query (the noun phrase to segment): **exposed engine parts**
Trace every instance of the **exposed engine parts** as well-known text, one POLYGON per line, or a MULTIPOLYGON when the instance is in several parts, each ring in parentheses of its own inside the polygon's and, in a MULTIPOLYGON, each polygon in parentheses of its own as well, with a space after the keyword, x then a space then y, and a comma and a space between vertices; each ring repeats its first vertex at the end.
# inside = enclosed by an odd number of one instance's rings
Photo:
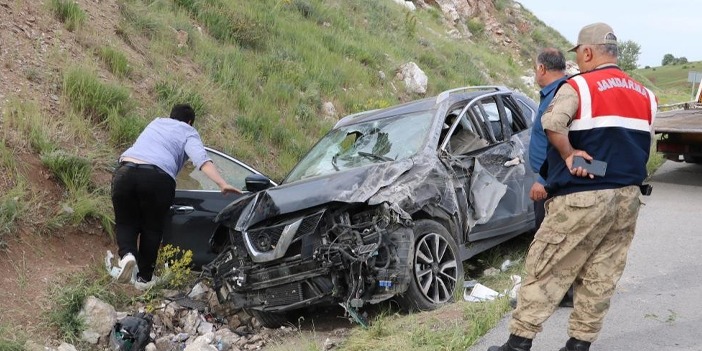
POLYGON ((410 222, 404 220, 387 205, 383 204, 370 208, 363 206, 345 205, 335 209, 325 208, 273 222, 263 222, 244 232, 230 231, 230 237, 233 244, 204 269, 213 278, 220 300, 232 302, 235 307, 271 312, 281 312, 322 301, 339 302, 353 308, 359 308, 368 303, 377 303, 405 291, 411 279, 411 264, 413 248, 413 237, 410 222))

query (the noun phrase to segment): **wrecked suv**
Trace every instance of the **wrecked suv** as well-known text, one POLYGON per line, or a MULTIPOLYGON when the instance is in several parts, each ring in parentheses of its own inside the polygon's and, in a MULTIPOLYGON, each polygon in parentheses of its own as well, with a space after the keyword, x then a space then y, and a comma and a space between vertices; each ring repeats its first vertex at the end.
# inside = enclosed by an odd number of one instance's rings
POLYGON ((429 310, 451 301, 463 278, 462 261, 501 242, 534 229, 533 206, 527 195, 535 177, 527 165, 529 131, 536 109, 535 103, 527 97, 503 87, 468 87, 443 92, 437 96, 379 110, 365 112, 345 117, 314 146, 279 186, 267 187, 270 181, 259 174, 247 178, 247 190, 258 190, 233 201, 217 215, 216 221, 229 228, 229 243, 222 253, 203 269, 213 279, 219 299, 250 311, 265 325, 271 327, 284 323, 284 312, 313 305, 339 303, 352 315, 363 306, 395 298, 407 309, 429 310))

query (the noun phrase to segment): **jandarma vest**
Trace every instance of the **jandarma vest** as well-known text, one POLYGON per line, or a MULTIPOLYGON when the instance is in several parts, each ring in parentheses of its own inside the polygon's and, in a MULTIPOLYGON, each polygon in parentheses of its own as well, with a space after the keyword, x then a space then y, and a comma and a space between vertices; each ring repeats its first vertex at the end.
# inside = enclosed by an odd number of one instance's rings
POLYGON ((640 185, 647 176, 646 166, 651 145, 651 128, 657 108, 657 100, 652 92, 634 80, 616 66, 609 66, 571 77, 566 83, 575 89, 579 97, 579 108, 569 128, 569 138, 573 148, 586 151, 595 159, 607 162, 607 169, 604 177, 579 177, 571 175, 557 150, 549 144, 547 153, 548 173, 546 178, 549 194, 554 196, 583 191, 603 189, 612 189, 632 185, 640 185))

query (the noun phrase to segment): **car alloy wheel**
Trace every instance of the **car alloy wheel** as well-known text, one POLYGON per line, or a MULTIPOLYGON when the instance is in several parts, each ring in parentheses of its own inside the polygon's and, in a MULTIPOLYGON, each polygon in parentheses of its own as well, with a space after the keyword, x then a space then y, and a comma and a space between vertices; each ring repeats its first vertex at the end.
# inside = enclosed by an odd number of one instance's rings
POLYGON ((415 254, 414 272, 415 278, 423 295, 432 303, 439 304, 449 301, 453 296, 458 279, 457 274, 457 266, 459 263, 447 240, 440 235, 435 233, 429 233, 422 237, 417 243, 415 254))
POLYGON ((416 238, 412 266, 412 281, 406 293, 399 299, 402 305, 411 310, 431 310, 453 300, 457 289, 463 282, 463 268, 458 248, 453 238, 443 226, 433 220, 420 220, 415 223, 414 230, 416 238))

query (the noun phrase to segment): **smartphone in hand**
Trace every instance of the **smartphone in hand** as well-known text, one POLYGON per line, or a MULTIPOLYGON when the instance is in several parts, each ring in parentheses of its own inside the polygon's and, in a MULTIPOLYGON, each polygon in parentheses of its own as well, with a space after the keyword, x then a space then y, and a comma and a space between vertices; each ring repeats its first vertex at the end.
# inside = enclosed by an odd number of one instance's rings
POLYGON ((606 172, 607 164, 606 162, 597 160, 587 161, 581 156, 573 156, 573 162, 572 167, 576 168, 580 167, 584 169, 590 174, 597 176, 604 176, 606 172))

